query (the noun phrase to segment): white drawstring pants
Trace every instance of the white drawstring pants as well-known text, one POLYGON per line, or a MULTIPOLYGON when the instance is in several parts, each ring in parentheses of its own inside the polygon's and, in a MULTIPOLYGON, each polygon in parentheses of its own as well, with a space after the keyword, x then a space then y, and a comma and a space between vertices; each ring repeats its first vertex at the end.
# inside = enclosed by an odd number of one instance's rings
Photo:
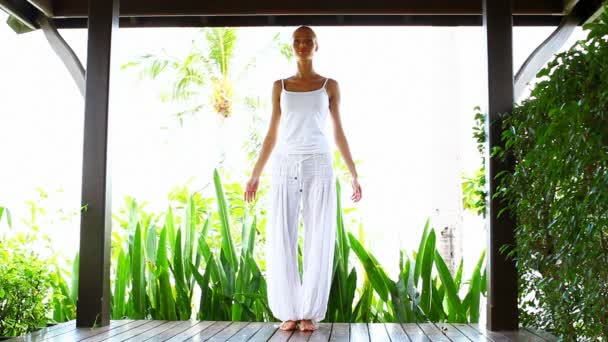
POLYGON ((307 319, 317 322, 325 318, 332 277, 337 215, 337 202, 335 178, 332 166, 332 157, 330 153, 316 154, 278 154, 272 159, 270 193, 270 206, 268 214, 266 233, 266 255, 267 291, 269 306, 274 316, 282 321, 307 319), (298 265, 298 230, 300 203, 302 207, 305 234, 304 239, 302 283, 300 279, 298 265))

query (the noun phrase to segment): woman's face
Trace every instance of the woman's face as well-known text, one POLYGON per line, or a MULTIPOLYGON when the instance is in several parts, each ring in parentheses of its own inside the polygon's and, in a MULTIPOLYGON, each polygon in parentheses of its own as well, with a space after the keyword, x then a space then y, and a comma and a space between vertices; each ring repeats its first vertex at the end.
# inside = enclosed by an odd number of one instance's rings
POLYGON ((292 43, 294 54, 297 59, 311 59, 318 48, 318 46, 316 42, 316 38, 313 32, 307 29, 299 29, 294 32, 293 37, 293 45, 292 43))

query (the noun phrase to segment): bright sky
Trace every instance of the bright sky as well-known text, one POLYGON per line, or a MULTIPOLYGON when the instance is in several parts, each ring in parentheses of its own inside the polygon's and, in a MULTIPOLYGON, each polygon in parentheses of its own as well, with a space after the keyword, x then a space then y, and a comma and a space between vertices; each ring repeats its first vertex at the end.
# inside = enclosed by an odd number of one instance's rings
MULTIPOLYGON (((444 28, 436 27, 315 27, 320 46, 315 62, 317 72, 338 80, 342 93, 342 119, 353 157, 363 162, 358 168, 364 196, 357 205, 350 201, 350 184, 343 184, 343 205, 356 207, 369 245, 389 274, 397 272, 399 247, 409 252, 417 247, 424 222, 438 208, 447 209, 437 217, 451 218, 459 204, 457 194, 461 171, 471 172, 480 165, 471 130, 475 106, 484 104, 484 80, 481 27, 444 28)), ((18 36, 4 23, 6 15, 0 11, 0 40, 2 47, 0 58, 0 147, 2 151, 0 174, 0 203, 10 208, 16 221, 28 214, 25 200, 36 198, 35 187, 40 186, 49 191, 63 187, 63 194, 55 195, 57 208, 74 211, 80 204, 83 101, 71 77, 39 31, 18 36)), ((157 84, 148 81, 138 82, 134 72, 119 71, 119 66, 142 54, 164 50, 175 56, 184 56, 197 32, 193 29, 123 29, 118 31, 113 50, 111 117, 113 206, 115 210, 122 206, 126 194, 150 202, 148 209, 165 210, 168 190, 195 175, 194 189, 212 181, 211 171, 217 128, 214 115, 205 112, 195 120, 189 118, 185 129, 160 129, 175 106, 159 103, 157 84)), ((273 80, 291 75, 296 70, 293 64, 270 54, 258 60, 258 66, 243 87, 268 103, 273 80)), ((237 107, 230 123, 226 148, 234 160, 232 176, 244 184, 251 172, 239 160, 250 117, 237 107)), ((465 212, 462 218, 462 235, 466 278, 485 245, 483 222, 465 212)), ((514 66, 515 72, 530 53, 554 29, 549 27, 523 28, 514 28, 514 66)), ((294 28, 246 28, 239 31, 236 55, 246 60, 277 32, 282 31, 287 38, 294 28)), ((53 235, 62 239, 56 243, 71 256, 78 246, 79 218, 75 221, 53 224, 53 235)), ((61 30, 62 34, 86 66, 86 30, 61 30)), ((585 35, 578 29, 568 45, 585 35)), ((257 113, 267 122, 271 111, 257 113)))

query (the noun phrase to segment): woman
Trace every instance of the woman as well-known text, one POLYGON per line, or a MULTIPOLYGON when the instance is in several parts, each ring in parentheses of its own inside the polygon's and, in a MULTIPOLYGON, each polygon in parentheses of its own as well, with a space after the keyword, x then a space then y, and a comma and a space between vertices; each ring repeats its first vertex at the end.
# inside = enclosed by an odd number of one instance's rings
POLYGON ((279 328, 283 330, 294 330, 299 325, 300 331, 311 331, 316 328, 315 323, 324 319, 331 284, 335 239, 337 201, 335 177, 332 167, 332 155, 326 127, 327 118, 331 116, 335 142, 352 176, 353 201, 358 202, 362 195, 355 167, 342 126, 339 113, 340 92, 337 81, 320 76, 313 68, 313 57, 318 48, 316 36, 311 27, 301 26, 294 31, 292 48, 297 61, 297 74, 288 78, 275 81, 272 93, 272 117, 258 160, 246 185, 244 197, 247 202, 254 200, 263 168, 277 143, 277 153, 273 157, 271 164, 270 204, 266 235, 267 285, 269 306, 274 316, 283 321, 279 328), (302 202, 303 219, 305 227, 302 282, 298 268, 298 228, 300 201, 302 202))

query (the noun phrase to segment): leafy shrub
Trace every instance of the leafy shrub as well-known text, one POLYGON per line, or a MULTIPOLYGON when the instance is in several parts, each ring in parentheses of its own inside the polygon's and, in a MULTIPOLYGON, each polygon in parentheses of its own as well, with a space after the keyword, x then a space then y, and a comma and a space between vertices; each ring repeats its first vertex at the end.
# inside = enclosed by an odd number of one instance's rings
POLYGON ((49 311, 49 306, 45 299, 51 286, 48 263, 38 258, 33 252, 29 251, 14 241, 8 240, 0 244, 0 336, 14 336, 21 335, 45 326, 47 322, 46 316, 49 311))
POLYGON ((536 76, 543 78, 534 88, 529 98, 514 108, 512 115, 506 116, 503 125, 503 138, 505 149, 500 155, 515 159, 514 171, 501 179, 501 189, 516 217, 516 248, 509 253, 516 254, 518 259, 521 324, 552 331, 568 340, 576 340, 608 338, 608 238, 608 12, 605 4, 603 13, 597 22, 584 26, 590 30, 587 38, 578 42, 567 51, 556 55, 536 76))

